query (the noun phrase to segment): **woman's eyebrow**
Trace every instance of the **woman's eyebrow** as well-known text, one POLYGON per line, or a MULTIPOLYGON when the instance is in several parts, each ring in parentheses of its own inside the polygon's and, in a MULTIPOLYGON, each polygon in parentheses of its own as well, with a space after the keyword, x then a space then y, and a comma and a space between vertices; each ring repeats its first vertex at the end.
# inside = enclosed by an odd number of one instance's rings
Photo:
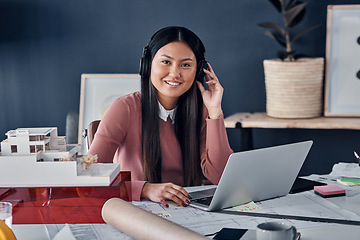
POLYGON ((191 58, 186 58, 184 59, 180 60, 182 61, 193 61, 193 59, 191 58))
MULTIPOLYGON (((174 58, 168 55, 164 54, 163 54, 160 56, 166 57, 173 60, 174 58)), ((185 58, 180 61, 193 61, 193 59, 191 58, 185 58)))

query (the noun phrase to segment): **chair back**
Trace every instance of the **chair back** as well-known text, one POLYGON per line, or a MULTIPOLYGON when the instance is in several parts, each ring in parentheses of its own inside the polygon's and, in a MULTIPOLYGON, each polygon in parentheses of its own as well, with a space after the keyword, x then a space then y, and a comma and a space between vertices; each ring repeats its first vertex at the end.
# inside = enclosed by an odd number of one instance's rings
POLYGON ((100 120, 94 120, 96 121, 92 121, 89 125, 87 131, 86 129, 87 143, 89 149, 94 137, 100 123, 100 120))

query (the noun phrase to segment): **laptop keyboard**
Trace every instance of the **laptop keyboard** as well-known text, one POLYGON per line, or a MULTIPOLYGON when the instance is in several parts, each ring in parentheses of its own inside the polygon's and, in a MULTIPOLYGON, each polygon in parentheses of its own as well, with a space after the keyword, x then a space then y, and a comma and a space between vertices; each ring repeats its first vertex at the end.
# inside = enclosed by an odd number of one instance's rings
POLYGON ((190 193, 190 194, 193 200, 194 199, 198 199, 205 198, 211 196, 213 196, 215 192, 216 188, 211 188, 209 189, 199 191, 191 192, 190 193))
POLYGON ((194 202, 196 202, 204 205, 209 206, 213 197, 214 196, 208 196, 210 197, 206 197, 192 200, 194 202))

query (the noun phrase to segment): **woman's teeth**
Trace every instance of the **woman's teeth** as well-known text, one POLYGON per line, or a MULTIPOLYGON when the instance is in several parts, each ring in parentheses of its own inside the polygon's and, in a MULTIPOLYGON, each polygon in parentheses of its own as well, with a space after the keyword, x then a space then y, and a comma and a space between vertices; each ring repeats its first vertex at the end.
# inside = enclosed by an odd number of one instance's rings
POLYGON ((177 82, 171 82, 165 81, 166 83, 173 86, 177 86, 181 84, 177 82))

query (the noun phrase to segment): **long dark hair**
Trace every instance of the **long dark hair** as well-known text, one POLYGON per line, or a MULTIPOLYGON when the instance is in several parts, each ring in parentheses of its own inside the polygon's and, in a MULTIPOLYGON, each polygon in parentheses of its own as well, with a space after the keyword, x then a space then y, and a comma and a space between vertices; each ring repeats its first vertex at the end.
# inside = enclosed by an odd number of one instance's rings
POLYGON ((180 41, 185 43, 192 49, 197 61, 197 72, 195 81, 189 90, 180 97, 177 103, 177 107, 175 119, 175 133, 181 147, 184 175, 184 180, 185 186, 188 186, 200 184, 202 180, 202 173, 200 163, 200 134, 202 123, 203 102, 200 92, 197 88, 196 83, 197 80, 202 81, 202 79, 197 79, 200 75, 200 62, 205 59, 205 48, 201 40, 191 31, 183 27, 167 27, 160 30, 153 35, 148 44, 144 49, 141 68, 140 72, 141 76, 141 92, 142 114, 142 147, 144 179, 150 182, 161 182, 161 162, 162 160, 159 133, 159 112, 157 92, 150 80, 151 64, 154 56, 160 48, 172 42, 180 41))

